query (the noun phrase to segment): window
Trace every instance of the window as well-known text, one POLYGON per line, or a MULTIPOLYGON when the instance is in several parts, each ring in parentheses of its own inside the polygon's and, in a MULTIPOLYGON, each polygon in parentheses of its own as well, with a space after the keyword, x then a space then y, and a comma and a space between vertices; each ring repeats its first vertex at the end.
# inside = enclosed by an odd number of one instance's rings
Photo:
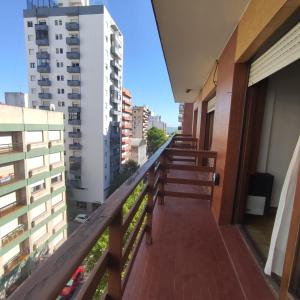
POLYGON ((63 54, 63 48, 56 48, 56 54, 63 54))
POLYGON ((62 23, 62 20, 59 20, 59 24, 61 27, 62 23))
POLYGON ((61 104, 62 104, 62 108, 63 107, 65 106, 65 102, 63 100, 61 104))
POLYGON ((35 63, 30 63, 30 68, 35 68, 35 63))
POLYGON ((63 37, 62 34, 56 34, 55 36, 56 40, 62 40, 63 37))
POLYGON ((58 68, 63 67, 64 66, 63 62, 57 62, 56 64, 58 68))
POLYGON ((34 53, 34 49, 30 49, 28 50, 29 54, 29 55, 33 55, 34 53))
POLYGON ((31 92, 32 94, 36 94, 36 88, 31 88, 31 92))
POLYGON ((55 20, 55 26, 58 26, 58 20, 55 20))
POLYGON ((85 202, 78 201, 77 200, 76 205, 78 209, 87 210, 87 203, 85 202))
POLYGON ((62 75, 58 75, 57 77, 57 81, 64 81, 64 76, 62 75))
POLYGON ((64 89, 58 89, 58 94, 64 94, 64 89))
POLYGON ((32 34, 29 34, 28 37, 28 41, 33 41, 34 37, 32 34))
POLYGON ((55 37, 56 40, 58 40, 58 34, 56 34, 55 37))
POLYGON ((36 76, 35 75, 31 75, 30 78, 31 81, 35 81, 36 80, 36 76))
POLYGON ((33 22, 32 21, 28 21, 27 23, 27 27, 33 27, 33 22))

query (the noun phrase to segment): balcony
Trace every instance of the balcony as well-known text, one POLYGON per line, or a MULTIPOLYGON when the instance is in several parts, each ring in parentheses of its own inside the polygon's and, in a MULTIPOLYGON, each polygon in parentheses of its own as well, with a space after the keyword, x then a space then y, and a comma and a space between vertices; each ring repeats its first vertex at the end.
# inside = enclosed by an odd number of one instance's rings
POLYGON ((120 115, 121 113, 121 112, 114 108, 111 108, 110 110, 110 114, 113 115, 120 115))
POLYGON ((50 171, 51 171, 58 168, 65 166, 64 165, 63 161, 57 161, 59 162, 51 163, 49 167, 50 171))
POLYGON ((59 210, 60 209, 64 206, 65 206, 65 202, 66 201, 62 200, 60 201, 54 205, 52 206, 51 211, 52 214, 59 210))
POLYGON ((118 121, 111 121, 110 124, 111 126, 116 127, 120 127, 120 122, 118 121))
POLYGON ((51 80, 47 79, 40 79, 42 80, 38 80, 38 85, 41 86, 51 86, 51 80))
POLYGON ((81 125, 81 120, 79 119, 69 119, 68 122, 69 125, 81 125))
POLYGON ((27 145, 27 151, 32 151, 30 150, 38 149, 47 148, 47 143, 43 141, 39 142, 36 142, 28 144, 27 145))
POLYGON ((37 38, 36 41, 36 45, 41 46, 49 46, 49 39, 47 38, 37 38))
POLYGON ((26 206, 27 205, 16 202, 12 202, 14 203, 11 203, 5 206, 0 208, 0 217, 3 217, 7 215, 20 209, 26 207, 26 206))
POLYGON ((47 167, 45 166, 40 166, 42 167, 35 168, 28 171, 28 174, 30 178, 36 175, 43 173, 47 171, 47 167))
POLYGON ((71 113, 77 113, 81 112, 81 107, 79 106, 72 106, 68 107, 68 112, 71 113))
POLYGON ((116 68, 120 70, 121 70, 121 66, 116 60, 112 60, 111 62, 111 66, 116 68))
POLYGON ((67 72, 70 73, 80 73, 80 66, 67 66, 67 72))
POLYGON ((45 211, 33 219, 31 223, 31 226, 34 227, 41 223, 42 221, 46 219, 46 218, 49 214, 49 213, 47 210, 45 211))
POLYGON ((49 149, 50 148, 58 146, 62 146, 64 143, 65 142, 61 139, 57 139, 59 140, 52 140, 48 142, 49 149))
POLYGON ((70 138, 81 138, 82 135, 81 132, 69 132, 68 135, 70 138))
POLYGON ((81 175, 81 163, 73 163, 75 164, 71 164, 70 167, 70 174, 76 175, 78 175, 76 176, 81 175))
POLYGON ((38 65, 37 67, 37 71, 40 73, 50 73, 51 69, 49 64, 44 64, 46 65, 38 65))
POLYGON ((81 163, 81 159, 82 161, 81 157, 74 156, 70 156, 69 158, 69 162, 76 163, 81 163))
POLYGON ((110 99, 111 103, 120 104, 121 100, 118 99, 118 93, 112 92, 110 96, 110 99))
POLYGON ((110 74, 110 78, 113 80, 118 81, 120 81, 120 76, 117 74, 113 72, 113 73, 110 74))
POLYGON ((32 203, 40 199, 45 196, 49 193, 48 189, 46 189, 46 185, 44 183, 43 188, 40 189, 31 193, 30 199, 30 203, 32 203))
POLYGON ((67 82, 68 86, 75 87, 77 87, 81 85, 81 81, 79 80, 68 80, 67 82))
POLYGON ((79 29, 79 23, 77 22, 69 22, 65 24, 65 28, 69 31, 78 31, 79 29))
POLYGON ((67 52, 67 53, 66 55, 68 59, 80 59, 80 52, 78 51, 70 51, 72 52, 67 52))
POLYGON ((82 145, 79 143, 72 143, 74 144, 69 144, 69 149, 72 150, 81 150, 82 149, 82 145))
POLYGON ((36 251, 38 248, 39 247, 43 245, 47 240, 49 238, 48 233, 45 233, 44 235, 37 240, 33 242, 33 251, 36 251))
POLYGON ((7 273, 11 271, 18 265, 23 261, 29 256, 29 252, 24 250, 11 259, 4 265, 4 269, 5 273, 7 273))
POLYGON ((25 225, 23 224, 19 224, 17 227, 7 234, 1 238, 2 246, 2 247, 6 245, 10 242, 14 240, 18 237, 25 232, 25 225))
POLYGON ((81 180, 77 179, 72 179, 74 180, 69 180, 68 183, 69 186, 73 188, 80 188, 81 186, 81 180))
POLYGON ((51 193, 52 193, 61 188, 65 186, 65 184, 63 180, 59 180, 61 181, 57 181, 53 183, 51 183, 51 193))
POLYGON ((46 24, 35 24, 35 30, 38 31, 48 31, 48 25, 46 24))
POLYGON ((68 93, 68 99, 75 100, 80 100, 81 98, 81 94, 79 93, 68 93))
POLYGON ((39 59, 50 59, 50 55, 49 53, 45 51, 40 51, 42 52, 37 52, 36 54, 36 58, 39 59))
POLYGON ((77 37, 67 37, 66 40, 67 45, 72 46, 76 45, 80 45, 80 39, 77 37))

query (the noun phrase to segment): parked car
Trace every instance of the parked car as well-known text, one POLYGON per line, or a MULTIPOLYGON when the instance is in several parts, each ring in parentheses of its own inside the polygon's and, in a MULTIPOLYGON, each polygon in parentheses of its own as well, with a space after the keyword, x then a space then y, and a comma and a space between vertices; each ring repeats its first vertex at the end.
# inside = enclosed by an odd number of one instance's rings
POLYGON ((79 285, 84 276, 84 268, 83 266, 79 266, 74 273, 71 278, 67 283, 65 287, 61 292, 57 300, 66 300, 70 299, 75 291, 79 285))
POLYGON ((87 221, 88 217, 88 215, 84 214, 79 214, 75 217, 74 221, 78 222, 79 223, 85 223, 87 221))

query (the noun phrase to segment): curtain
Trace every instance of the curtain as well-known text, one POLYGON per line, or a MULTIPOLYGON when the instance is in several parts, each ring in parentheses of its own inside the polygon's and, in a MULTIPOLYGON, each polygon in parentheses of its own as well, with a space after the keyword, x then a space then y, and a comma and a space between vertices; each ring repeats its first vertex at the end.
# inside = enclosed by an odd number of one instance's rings
POLYGON ((282 275, 284 261, 288 237, 295 194, 297 181, 298 172, 300 165, 300 135, 289 166, 282 189, 279 202, 272 234, 268 256, 264 271, 266 274, 271 275, 272 272, 280 276, 282 275))

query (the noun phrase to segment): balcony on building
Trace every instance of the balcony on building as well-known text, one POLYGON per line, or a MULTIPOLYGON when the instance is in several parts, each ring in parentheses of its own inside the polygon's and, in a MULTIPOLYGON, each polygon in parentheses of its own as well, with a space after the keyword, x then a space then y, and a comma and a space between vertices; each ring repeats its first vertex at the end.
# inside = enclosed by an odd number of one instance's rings
POLYGON ((72 132, 74 131, 70 132, 69 131, 68 136, 71 138, 81 138, 82 134, 80 131, 78 131, 72 132))
POLYGON ((37 67, 37 71, 40 73, 50 73, 51 69, 49 64, 45 64, 41 65, 38 65, 37 67))
POLYGON ((81 111, 81 107, 79 106, 69 106, 68 108, 68 112, 71 113, 80 113, 81 111))
POLYGON ((52 99, 52 94, 47 92, 42 92, 38 94, 38 97, 41 99, 52 99))
POLYGON ((73 100, 80 100, 81 98, 81 94, 79 93, 68 93, 68 99, 73 100))
POLYGON ((82 156, 69 156, 69 162, 72 163, 81 163, 82 158, 80 157, 82 156))
POLYGON ((116 46, 117 45, 112 44, 111 49, 111 54, 117 58, 117 59, 121 59, 120 49, 116 46))
POLYGON ((79 119, 69 119, 68 122, 69 125, 81 125, 81 120, 79 119))
POLYGON ((48 25, 46 24, 35 24, 36 40, 36 44, 39 46, 48 46, 49 44, 48 29, 48 25))
MULTIPOLYGON (((3 217, 7 215, 25 207, 26 207, 26 201, 24 201, 18 200, 1 207, 0 210, 0 217, 3 217)), ((19 195, 18 197, 20 197, 19 195)))
POLYGON ((50 59, 50 55, 49 52, 45 51, 41 51, 36 53, 36 58, 39 59, 50 59))
POLYGON ((114 72, 113 71, 110 75, 110 78, 115 81, 120 81, 120 76, 114 72))
POLYGON ((119 115, 122 113, 120 111, 115 108, 111 108, 110 110, 110 114, 113 115, 119 115))
POLYGON ((77 176, 81 175, 81 163, 71 163, 70 166, 69 170, 70 174, 76 175, 77 176))
POLYGON ((67 83, 67 85, 73 87, 77 87, 81 85, 81 81, 79 80, 68 80, 67 83))
POLYGON ((66 40, 67 45, 72 46, 76 45, 80 45, 80 39, 77 37, 67 37, 66 40))
POLYGON ((121 101, 119 99, 118 92, 111 92, 110 99, 111 103, 120 104, 121 101))
POLYGON ((69 144, 69 149, 72 150, 81 150, 82 149, 82 145, 79 143, 72 143, 74 144, 69 144))
POLYGON ((51 86, 51 80, 47 79, 41 79, 39 80, 38 81, 38 85, 41 86, 51 86))
POLYGON ((80 59, 80 52, 78 51, 69 51, 71 52, 67 52, 66 55, 68 59, 80 59))
POLYGON ((15 240, 16 239, 25 232, 26 228, 25 224, 18 224, 17 227, 12 230, 7 234, 1 238, 2 247, 15 240))
POLYGON ((33 242, 33 251, 35 251, 47 241, 49 237, 48 233, 47 232, 38 239, 33 242))
POLYGON ((80 23, 76 22, 72 21, 74 22, 68 22, 65 24, 65 28, 69 31, 78 31, 79 29, 79 24, 80 23))
POLYGON ((121 66, 118 61, 114 60, 111 60, 110 65, 111 63, 111 66, 116 68, 120 70, 121 70, 122 67, 121 66))
POLYGON ((67 66, 67 72, 70 73, 80 73, 80 66, 67 66))
POLYGON ((29 255, 29 251, 27 250, 22 250, 22 251, 17 254, 17 255, 12 258, 6 263, 5 263, 3 267, 4 267, 4 272, 7 273, 8 273, 14 269, 18 265, 23 261, 27 260, 26 259, 29 255))
POLYGON ((68 181, 68 185, 73 188, 80 188, 81 186, 81 180, 79 179, 72 179, 68 181))
POLYGON ((47 218, 50 213, 50 211, 46 210, 34 218, 31 222, 31 227, 34 227, 41 223, 41 222, 47 218))

